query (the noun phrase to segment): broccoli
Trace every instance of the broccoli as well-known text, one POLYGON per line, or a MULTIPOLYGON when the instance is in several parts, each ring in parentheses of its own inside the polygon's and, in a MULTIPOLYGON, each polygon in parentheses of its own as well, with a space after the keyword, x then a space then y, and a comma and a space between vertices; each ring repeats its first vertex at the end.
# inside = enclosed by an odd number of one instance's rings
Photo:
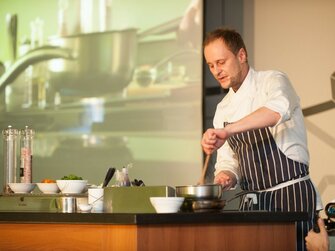
POLYGON ((70 174, 70 175, 62 177, 61 179, 64 180, 82 180, 82 177, 77 176, 73 174, 70 174))

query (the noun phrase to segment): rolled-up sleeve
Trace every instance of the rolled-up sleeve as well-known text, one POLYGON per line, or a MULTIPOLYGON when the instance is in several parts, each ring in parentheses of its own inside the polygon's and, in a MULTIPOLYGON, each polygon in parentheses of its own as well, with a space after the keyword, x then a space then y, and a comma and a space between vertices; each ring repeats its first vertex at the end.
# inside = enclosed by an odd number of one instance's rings
POLYGON ((235 174, 237 181, 238 184, 239 182, 239 176, 238 161, 235 154, 230 147, 227 141, 222 147, 217 150, 217 161, 215 165, 215 170, 214 175, 216 175, 221 171, 229 171, 235 174))
POLYGON ((280 72, 276 72, 276 73, 263 80, 266 81, 265 87, 266 85, 266 92, 265 102, 264 106, 274 111, 279 113, 281 117, 277 124, 277 125, 290 119, 294 111, 299 104, 299 98, 293 88, 289 80, 285 74, 280 72))
MULTIPOLYGON (((215 170, 214 174, 215 176, 221 171, 227 170, 230 171, 235 174, 237 181, 239 181, 239 173, 238 162, 237 158, 235 154, 229 145, 228 142, 224 142, 226 143, 218 149, 217 152, 217 160, 215 166, 215 170)), ((226 105, 229 104, 229 97, 227 96, 225 101, 220 102, 217 107, 213 122, 214 128, 218 129, 224 127, 224 121, 228 121, 228 118, 225 117, 225 113, 221 111, 226 111, 230 109, 226 105)))

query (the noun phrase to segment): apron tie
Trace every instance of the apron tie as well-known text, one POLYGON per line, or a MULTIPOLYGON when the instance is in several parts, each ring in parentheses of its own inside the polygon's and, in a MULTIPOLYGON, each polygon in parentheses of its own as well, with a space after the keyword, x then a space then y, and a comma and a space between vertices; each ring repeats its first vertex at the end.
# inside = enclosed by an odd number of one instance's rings
MULTIPOLYGON (((244 204, 248 204, 250 208, 250 206, 258 204, 257 195, 259 193, 265 192, 269 192, 284 188, 306 180, 310 179, 310 176, 308 175, 301 177, 284 182, 270 188, 261 190, 253 191, 243 191, 237 194, 236 195, 233 199, 245 195, 244 202, 244 204)), ((322 206, 321 201, 317 200, 317 208, 322 208, 322 206)))

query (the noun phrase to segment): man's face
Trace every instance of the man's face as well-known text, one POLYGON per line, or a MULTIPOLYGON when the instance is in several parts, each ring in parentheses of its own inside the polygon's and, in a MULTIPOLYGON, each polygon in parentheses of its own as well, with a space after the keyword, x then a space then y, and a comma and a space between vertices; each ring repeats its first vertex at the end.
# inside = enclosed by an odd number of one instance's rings
POLYGON ((227 89, 231 87, 234 91, 237 91, 241 85, 244 79, 242 72, 243 65, 246 65, 246 54, 244 49, 240 49, 236 56, 228 48, 225 43, 221 39, 217 39, 209 44, 204 48, 204 53, 205 59, 208 65, 211 72, 220 84, 222 88, 227 89))

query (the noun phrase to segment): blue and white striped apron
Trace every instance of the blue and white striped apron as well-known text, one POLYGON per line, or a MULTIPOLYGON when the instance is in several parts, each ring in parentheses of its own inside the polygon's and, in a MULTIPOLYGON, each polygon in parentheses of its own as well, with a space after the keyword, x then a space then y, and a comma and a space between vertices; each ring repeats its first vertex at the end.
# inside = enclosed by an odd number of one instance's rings
POLYGON ((299 211, 308 212, 310 216, 308 221, 297 222, 297 250, 306 250, 304 239, 312 225, 314 214, 316 207, 316 192, 312 183, 308 176, 309 170, 308 166, 293 160, 284 155, 277 146, 269 128, 264 128, 237 134, 228 139, 228 143, 237 156, 239 164, 241 183, 242 190, 251 192, 252 196, 248 194, 244 195, 241 201, 240 210, 256 210, 279 211, 287 212, 294 211, 299 211), (249 203, 249 201, 254 195, 254 203, 249 203))

